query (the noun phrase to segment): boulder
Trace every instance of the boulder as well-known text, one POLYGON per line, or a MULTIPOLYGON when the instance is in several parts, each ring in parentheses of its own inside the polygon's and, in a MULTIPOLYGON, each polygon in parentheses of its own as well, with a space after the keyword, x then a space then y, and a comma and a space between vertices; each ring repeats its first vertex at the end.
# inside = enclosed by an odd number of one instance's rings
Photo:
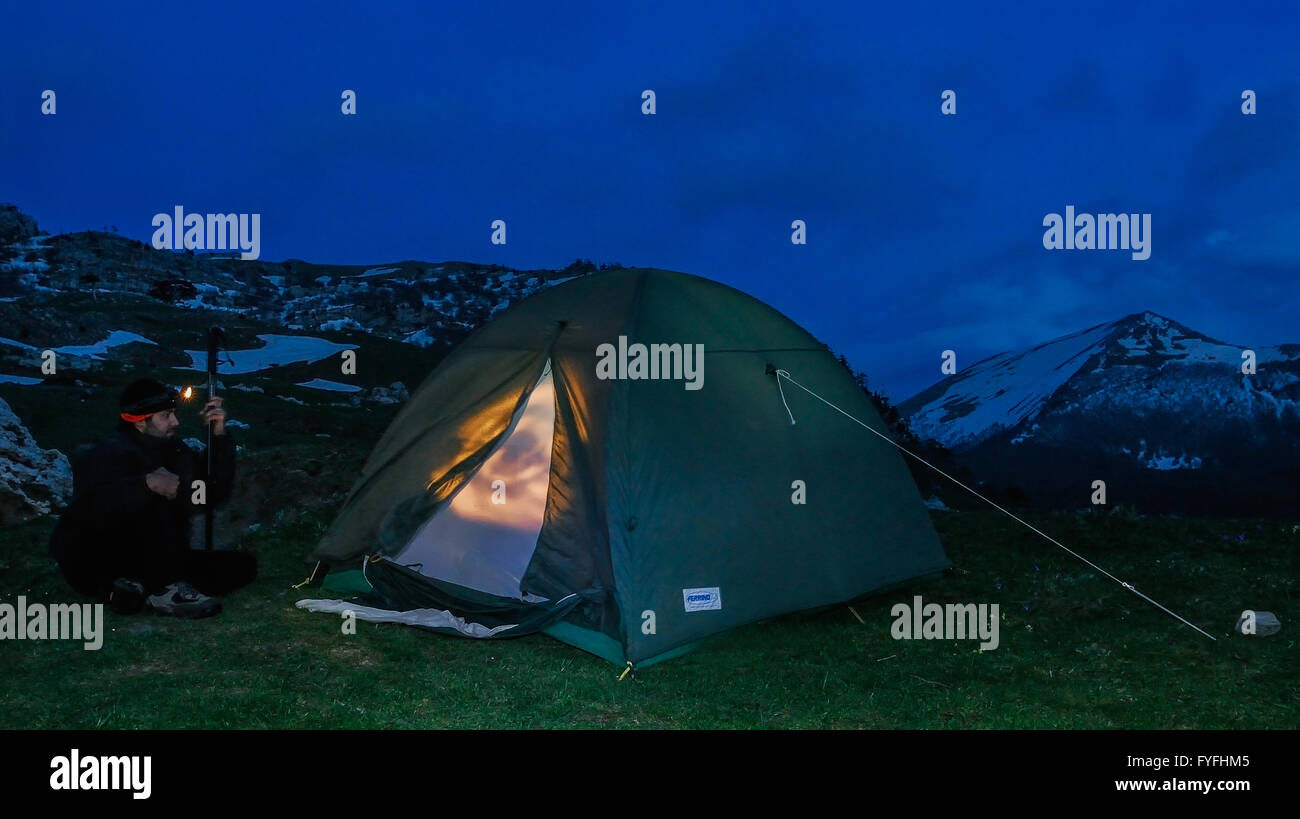
POLYGON ((1265 611, 1244 610, 1235 627, 1237 633, 1249 636, 1270 636, 1280 631, 1280 622, 1274 613, 1265 611))
POLYGON ((70 501, 73 487, 71 463, 64 454, 56 450, 40 448, 29 431, 4 400, 0 398, 0 525, 14 524, 59 511, 70 501))
POLYGON ((366 400, 383 404, 394 404, 403 403, 410 398, 409 391, 402 381, 395 381, 388 387, 375 387, 366 395, 366 400))
POLYGON ((33 218, 23 213, 15 205, 5 204, 0 206, 0 244, 7 245, 27 241, 41 234, 33 218))

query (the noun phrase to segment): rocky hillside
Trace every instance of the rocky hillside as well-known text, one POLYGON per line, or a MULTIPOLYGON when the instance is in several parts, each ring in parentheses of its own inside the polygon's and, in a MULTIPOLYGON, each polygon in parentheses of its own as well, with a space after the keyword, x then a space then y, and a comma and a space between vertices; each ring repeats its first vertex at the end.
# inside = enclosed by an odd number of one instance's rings
POLYGON ((400 261, 371 267, 316 264, 300 261, 242 261, 231 254, 166 251, 109 232, 91 231, 50 236, 39 231, 35 222, 14 206, 0 206, 0 300, 34 302, 63 293, 83 292, 104 298, 136 296, 191 309, 215 311, 293 331, 313 332, 352 329, 418 345, 451 344, 510 304, 553 283, 600 269, 594 263, 578 260, 563 270, 521 270, 459 262, 400 261))

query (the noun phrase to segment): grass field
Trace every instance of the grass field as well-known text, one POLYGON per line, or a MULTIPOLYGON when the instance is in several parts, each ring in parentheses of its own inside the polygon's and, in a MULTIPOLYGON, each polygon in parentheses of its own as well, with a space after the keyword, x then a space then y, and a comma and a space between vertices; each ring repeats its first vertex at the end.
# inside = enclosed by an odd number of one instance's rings
MULTIPOLYGON (((1295 638, 1297 529, 1294 524, 1066 514, 1033 516, 1030 521, 1220 638, 1203 637, 994 511, 933 513, 954 571, 857 603, 864 625, 845 607, 783 617, 741 628, 620 682, 617 667, 543 635, 500 641, 457 640, 402 626, 358 623, 356 635, 342 635, 338 618, 294 609, 306 556, 329 518, 314 511, 248 535, 245 545, 258 553, 263 571, 255 585, 229 596, 218 618, 190 622, 144 614, 127 617, 107 613, 103 650, 87 651, 74 641, 1 641, 0 728, 1295 728, 1300 725, 1295 638), (919 594, 927 601, 1000 604, 1000 647, 980 653, 975 641, 893 640, 890 608, 919 594), (1282 633, 1262 639, 1229 634, 1243 608, 1272 610, 1283 620, 1282 633)), ((0 531, 0 602, 73 602, 45 549, 52 523, 46 520, 0 531)))
MULTIPOLYGON (((1294 521, 1189 520, 1119 514, 1032 514, 1029 521, 1220 638, 1207 639, 1004 516, 984 509, 932 513, 954 571, 858 602, 862 623, 845 607, 787 616, 741 628, 619 683, 620 668, 544 636, 485 642, 444 637, 401 626, 358 623, 356 635, 343 635, 338 618, 296 610, 308 555, 398 406, 349 406, 336 395, 293 386, 311 378, 339 378, 336 360, 279 367, 248 376, 223 376, 232 415, 250 425, 232 432, 243 446, 234 497, 217 515, 220 540, 255 550, 263 567, 257 583, 228 597, 221 617, 195 622, 108 613, 103 650, 84 651, 80 642, 0 640, 0 728, 623 728, 1300 728, 1296 635, 1299 529, 1294 521), (927 603, 998 603, 1001 615, 999 648, 980 653, 976 641, 893 640, 891 607, 920 593, 927 603), (1251 639, 1229 633, 1245 608, 1274 611, 1284 624, 1277 636, 1251 639)), ((76 339, 31 337, 32 344, 87 343, 114 329, 132 329, 161 343, 124 347, 85 370, 67 369, 42 387, 0 385, 0 392, 42 445, 69 453, 111 430, 116 393, 128 379, 149 372, 179 384, 201 382, 203 374, 179 369, 177 350, 201 347, 203 327, 215 319, 141 301, 107 304, 84 299, 58 308, 79 328, 76 339)), ((53 519, 0 529, 0 602, 74 602, 46 550, 53 519)), ((327 334, 328 339, 361 345, 358 384, 377 387, 401 378, 413 392, 438 358, 433 352, 360 334, 327 334)), ((41 311, 0 304, 1 320, 43 327, 41 311)), ((274 328, 234 323, 226 327, 241 345, 274 328)), ((191 418, 181 436, 200 434, 191 418)))

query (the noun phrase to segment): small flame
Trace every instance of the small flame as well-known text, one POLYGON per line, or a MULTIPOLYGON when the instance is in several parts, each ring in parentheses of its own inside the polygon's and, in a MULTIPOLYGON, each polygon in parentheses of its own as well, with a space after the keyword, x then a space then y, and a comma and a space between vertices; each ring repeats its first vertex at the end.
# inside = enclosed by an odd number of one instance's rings
POLYGON ((188 400, 192 397, 193 393, 193 388, 190 386, 186 386, 181 394, 184 400, 188 400))

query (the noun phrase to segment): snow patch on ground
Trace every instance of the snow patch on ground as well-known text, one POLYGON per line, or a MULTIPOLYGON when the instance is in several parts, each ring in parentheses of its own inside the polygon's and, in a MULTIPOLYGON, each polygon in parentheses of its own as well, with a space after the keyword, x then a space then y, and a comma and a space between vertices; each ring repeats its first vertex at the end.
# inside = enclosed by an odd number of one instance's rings
POLYGON ((42 383, 42 379, 32 377, 0 373, 0 383, 10 383, 22 385, 32 385, 42 383))
POLYGON ((23 272, 27 274, 34 274, 47 272, 50 269, 48 263, 42 259, 27 261, 20 257, 5 263, 1 269, 7 272, 23 272))
POLYGON ((1146 459, 1143 464, 1146 468, 1163 471, 1167 471, 1183 469, 1200 469, 1202 465, 1202 459, 1198 457, 1189 458, 1184 452, 1176 458, 1161 451, 1159 454, 1146 459))
POLYGON ((192 309, 203 309, 216 311, 235 312, 243 312, 243 308, 235 308, 206 303, 201 295, 194 298, 175 302, 176 306, 192 309))
POLYGON ((347 393, 360 392, 362 388, 355 385, 316 378, 310 381, 297 384, 297 386, 315 389, 347 393))
POLYGON ((243 312, 243 308, 228 307, 207 302, 208 297, 224 298, 230 300, 236 299, 242 295, 240 291, 231 289, 225 289, 211 284, 200 282, 196 282, 192 284, 196 288, 197 294, 194 298, 176 302, 177 306, 193 309, 200 309, 217 310, 231 312, 243 312))
MULTIPOLYGON (((1256 349, 1256 358, 1257 364, 1272 362, 1283 362, 1290 361, 1300 358, 1300 352, 1289 354, 1283 353, 1280 347, 1264 347, 1256 349)), ((1240 354, 1238 354, 1238 361, 1240 361, 1240 354)))
POLYGON ((342 318, 323 322, 319 325, 320 330, 329 331, 356 330, 365 332, 366 328, 353 318, 346 317, 342 318))
POLYGON ((1035 432, 1040 428, 1040 424, 1034 423, 1031 428, 1023 432, 1011 439, 1009 443, 1012 445, 1017 445, 1034 437, 1035 432))
MULTIPOLYGON (((220 364, 221 371, 230 374, 246 374, 266 369, 276 365, 281 366, 296 363, 310 363, 324 359, 348 349, 358 349, 356 344, 341 344, 310 336, 290 336, 270 334, 258 334, 258 338, 265 342, 264 347, 241 350, 229 350, 229 357, 234 362, 233 366, 222 357, 220 364)), ((206 371, 206 351, 187 351, 192 363, 186 369, 206 371)))
POLYGON ((1285 421, 1284 417, 1287 409, 1294 408, 1300 415, 1300 402, 1285 398, 1277 398, 1270 392, 1284 388, 1298 380, 1292 373, 1282 373, 1280 377, 1276 378, 1269 391, 1257 390, 1251 380, 1260 376, 1242 375, 1242 387, 1248 404, 1252 406, 1256 400, 1272 406, 1273 413, 1279 422, 1285 421))
MULTIPOLYGON (((137 334, 126 331, 112 331, 106 338, 94 344, 88 345, 75 345, 51 348, 56 353, 60 355, 77 356, 87 356, 99 358, 115 347, 137 342, 156 345, 153 341, 137 334)), ((40 348, 10 339, 0 337, 0 343, 32 351, 40 348)))
POLYGON ((26 288, 33 291, 55 293, 62 292, 55 288, 41 285, 38 279, 38 274, 34 272, 29 272, 19 276, 18 280, 21 285, 26 288))
POLYGON ((409 334, 403 338, 403 342, 424 348, 430 347, 436 340, 430 335, 427 329, 422 329, 409 334))

